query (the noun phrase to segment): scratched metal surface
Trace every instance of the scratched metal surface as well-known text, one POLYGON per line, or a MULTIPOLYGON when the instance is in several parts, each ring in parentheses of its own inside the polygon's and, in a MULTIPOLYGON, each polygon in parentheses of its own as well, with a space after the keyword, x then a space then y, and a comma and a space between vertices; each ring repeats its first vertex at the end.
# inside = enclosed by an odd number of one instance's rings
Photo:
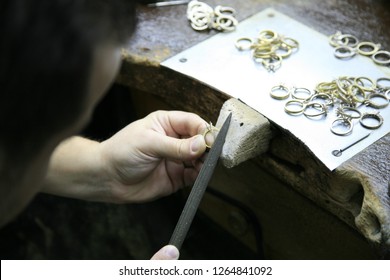
MULTIPOLYGON (((322 34, 307 26, 273 9, 269 8, 241 22, 235 32, 218 34, 164 61, 162 65, 189 76, 202 82, 229 95, 240 99, 282 127, 290 131, 298 138, 331 170, 335 169, 341 164, 385 135, 390 131, 390 112, 389 108, 379 110, 386 122, 378 129, 372 131, 364 128, 356 121, 351 135, 345 136, 337 136, 330 132, 331 123, 336 119, 335 112, 331 110, 326 118, 315 120, 309 119, 303 116, 292 116, 285 113, 283 107, 285 102, 270 98, 269 92, 272 87, 281 83, 287 86, 304 87, 312 90, 317 83, 330 81, 339 76, 351 76, 355 77, 366 76, 375 80, 380 77, 390 77, 390 71, 388 67, 378 66, 368 58, 358 55, 347 61, 336 59, 333 54, 333 49, 328 42, 327 35, 322 34), (240 52, 235 48, 234 43, 238 37, 246 37, 255 38, 260 30, 270 29, 299 41, 300 45, 299 51, 283 61, 282 67, 274 73, 267 72, 262 66, 254 63, 249 52, 240 52), (339 157, 333 156, 331 152, 335 149, 343 148, 364 136, 371 131, 370 136, 347 150, 339 157)), ((362 107, 361 112, 372 111, 374 109, 362 107)))

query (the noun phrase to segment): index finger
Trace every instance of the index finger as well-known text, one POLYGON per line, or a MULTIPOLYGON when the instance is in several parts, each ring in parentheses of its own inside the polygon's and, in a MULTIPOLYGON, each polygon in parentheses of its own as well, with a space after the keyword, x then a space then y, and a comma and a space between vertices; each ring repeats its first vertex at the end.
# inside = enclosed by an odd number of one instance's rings
POLYGON ((203 133, 207 126, 207 122, 196 114, 188 112, 180 111, 157 111, 156 113, 158 118, 160 122, 164 127, 164 129, 167 135, 177 137, 179 136, 184 137, 191 137, 195 135, 203 133))

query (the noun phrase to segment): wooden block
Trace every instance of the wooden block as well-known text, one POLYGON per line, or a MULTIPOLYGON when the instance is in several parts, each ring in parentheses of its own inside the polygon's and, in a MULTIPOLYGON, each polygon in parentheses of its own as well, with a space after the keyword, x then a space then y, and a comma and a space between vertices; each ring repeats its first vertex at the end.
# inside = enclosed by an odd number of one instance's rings
POLYGON ((216 126, 217 127, 221 127, 224 121, 230 112, 232 112, 232 118, 229 130, 227 135, 225 144, 220 158, 224 167, 231 168, 247 160, 255 157, 267 151, 272 134, 269 121, 263 116, 252 108, 248 106, 238 99, 232 98, 224 103, 221 109, 216 126))

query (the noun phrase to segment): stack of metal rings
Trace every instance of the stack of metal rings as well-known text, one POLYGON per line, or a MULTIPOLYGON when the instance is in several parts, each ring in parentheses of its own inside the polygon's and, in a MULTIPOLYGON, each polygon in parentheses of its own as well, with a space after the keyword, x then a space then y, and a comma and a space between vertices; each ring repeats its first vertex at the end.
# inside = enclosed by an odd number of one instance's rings
POLYGON ((330 82, 322 82, 318 84, 315 89, 316 92, 328 95, 341 104, 344 104, 350 107, 357 107, 362 104, 373 108, 380 109, 387 107, 389 103, 390 85, 390 79, 385 77, 379 78, 375 83, 372 79, 365 77, 350 77, 342 76, 330 82))
POLYGON ((379 79, 375 82, 367 77, 340 77, 330 82, 325 82, 321 83, 316 86, 316 92, 320 92, 329 96, 336 100, 339 106, 336 110, 336 114, 337 118, 332 122, 331 131, 337 135, 347 135, 351 133, 354 125, 353 121, 358 120, 361 125, 368 129, 377 129, 383 124, 384 120, 379 111, 372 112, 362 112, 357 108, 363 105, 377 109, 383 109, 389 105, 390 86, 388 85, 381 86, 384 82, 390 83, 390 79, 384 77, 379 79))
POLYGON ((350 34, 343 34, 339 31, 329 37, 329 44, 335 48, 334 53, 335 56, 340 59, 349 59, 358 54, 371 57, 371 58, 376 64, 384 66, 390 65, 390 52, 385 50, 381 50, 381 44, 376 44, 372 42, 366 41, 360 42, 357 37, 350 34))
POLYGON ((236 12, 233 8, 229 7, 225 7, 218 5, 214 9, 210 6, 203 2, 195 0, 189 2, 187 9, 187 17, 190 22, 191 26, 194 30, 200 31, 210 29, 215 29, 219 31, 233 31, 238 23, 237 19, 235 17, 236 12))
POLYGON ((285 103, 284 110, 288 114, 296 116, 302 114, 309 118, 316 119, 326 117, 331 108, 335 106, 336 119, 333 121, 330 130, 337 135, 349 135, 352 131, 354 124, 354 120, 358 120, 361 125, 368 129, 377 129, 383 124, 384 120, 379 111, 389 105, 390 95, 390 79, 385 77, 377 79, 376 82, 366 77, 340 77, 330 82, 322 82, 318 84, 313 92, 305 88, 289 88, 283 85, 278 85, 273 87, 270 92, 272 98, 280 100, 284 100, 292 98, 285 103), (362 105, 377 109, 375 112, 371 111, 363 112, 357 108, 362 105))
POLYGON ((314 118, 322 116, 326 116, 328 112, 328 106, 333 106, 333 101, 330 97, 320 94, 313 94, 309 89, 305 88, 299 88, 295 87, 289 88, 281 84, 273 87, 270 92, 271 97, 275 99, 282 100, 292 98, 285 103, 284 109, 286 113, 297 116, 303 114, 307 117, 314 118))
POLYGON ((299 47, 299 43, 294 39, 287 37, 285 37, 271 30, 264 30, 259 33, 258 37, 254 39, 247 37, 243 37, 238 39, 235 44, 236 48, 241 51, 252 50, 252 57, 254 61, 260 63, 269 71, 273 72, 280 68, 282 63, 282 60, 288 57, 293 53, 297 51, 299 47))

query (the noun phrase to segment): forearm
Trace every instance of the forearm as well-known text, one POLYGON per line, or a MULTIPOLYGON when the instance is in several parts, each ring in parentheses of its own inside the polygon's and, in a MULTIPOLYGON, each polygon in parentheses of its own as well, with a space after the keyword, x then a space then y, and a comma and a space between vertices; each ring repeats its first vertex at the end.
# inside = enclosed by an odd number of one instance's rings
POLYGON ((55 150, 50 160, 47 174, 42 191, 48 193, 62 196, 95 201, 110 201, 110 190, 102 160, 98 142, 75 136, 63 141, 55 150))
POLYGON ((79 137, 73 137, 61 143, 54 152, 51 158, 43 190, 48 193, 87 200, 121 203, 135 203, 148 201, 171 194, 183 186, 192 184, 198 174, 201 164, 201 157, 206 149, 205 139, 201 134, 205 127, 206 122, 198 116, 194 114, 176 111, 169 112, 159 111, 130 124, 102 143, 79 137))

